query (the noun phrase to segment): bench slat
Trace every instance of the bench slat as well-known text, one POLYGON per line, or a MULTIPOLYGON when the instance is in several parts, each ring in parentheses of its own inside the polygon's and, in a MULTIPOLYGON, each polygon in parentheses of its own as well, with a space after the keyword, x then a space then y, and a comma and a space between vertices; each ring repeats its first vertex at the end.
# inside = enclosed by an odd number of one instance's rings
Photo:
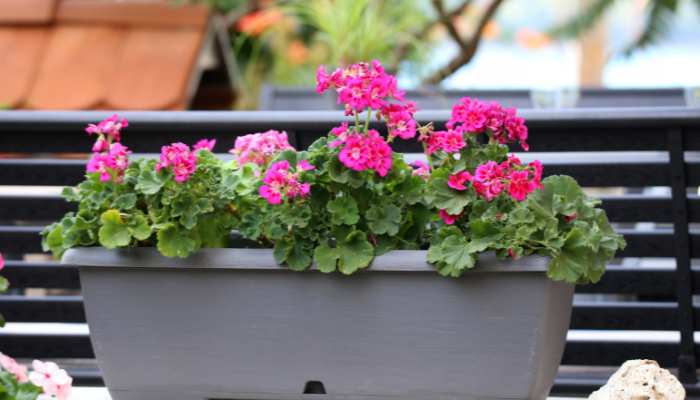
POLYGON ((42 262, 44 263, 22 261, 8 260, 3 271, 3 275, 11 282, 11 287, 15 289, 30 288, 65 289, 81 289, 78 270, 75 266, 63 265, 57 262, 42 262))

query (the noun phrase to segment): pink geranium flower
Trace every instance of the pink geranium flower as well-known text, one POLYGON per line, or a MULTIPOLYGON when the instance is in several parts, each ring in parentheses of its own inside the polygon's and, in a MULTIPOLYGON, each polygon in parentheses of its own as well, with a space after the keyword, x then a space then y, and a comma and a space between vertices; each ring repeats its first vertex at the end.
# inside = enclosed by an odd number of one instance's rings
POLYGON ((172 170, 176 182, 181 183, 187 181, 196 170, 196 157, 195 153, 191 151, 188 145, 178 142, 170 145, 162 147, 161 152, 160 160, 156 165, 156 170, 168 169, 172 170))
POLYGON ((428 164, 422 161, 418 160, 417 160, 410 164, 414 169, 412 173, 412 175, 422 177, 420 178, 427 179, 430 175, 430 168, 428 164))
POLYGON ((2 270, 3 269, 5 265, 5 261, 3 256, 1 252, 0 254, 0 270, 2 270))
POLYGON ((392 152, 391 148, 376 130, 369 130, 367 135, 360 133, 355 133, 348 135, 342 144, 343 147, 338 156, 340 161, 347 167, 356 171, 362 171, 372 169, 381 176, 385 176, 392 167, 392 152))
POLYGON ((453 215, 444 210, 439 210, 439 215, 445 224, 449 225, 453 225, 460 216, 461 215, 453 215))
POLYGON ((117 183, 121 183, 125 172, 129 164, 128 157, 131 153, 126 146, 121 145, 121 143, 112 143, 107 152, 94 153, 88 163, 86 168, 88 173, 99 173, 101 182, 107 182, 111 181, 117 183))
MULTIPOLYGON (((264 184, 259 189, 259 195, 269 203, 274 205, 282 203, 283 198, 292 199, 299 197, 305 197, 309 195, 311 186, 309 183, 300 181, 299 172, 293 171, 288 161, 284 160, 273 163, 267 171, 263 179, 264 184)), ((297 164, 296 169, 299 171, 308 171, 316 168, 304 160, 297 164)))
POLYGON ((193 146, 193 150, 196 152, 197 150, 201 150, 205 149, 212 152, 216 144, 216 139, 201 139, 193 146))
POLYGON ((463 171, 458 173, 450 175, 448 179, 448 186, 453 189, 460 191, 463 191, 467 189, 464 183, 471 182, 472 178, 471 174, 467 171, 463 171))
POLYGON ((254 163, 261 166, 265 166, 279 153, 285 150, 290 150, 294 148, 289 144, 286 132, 281 132, 274 130, 270 130, 265 132, 246 135, 236 138, 235 145, 229 152, 237 158, 239 164, 254 163))
POLYGON ((441 150, 446 153, 456 153, 466 146, 463 135, 462 133, 452 130, 440 131, 433 132, 426 138, 427 151, 429 155, 441 150))
POLYGON ((24 366, 19 364, 12 358, 0 352, 0 369, 4 370, 11 374, 16 378, 18 382, 23 383, 28 382, 27 368, 24 366))
POLYGON ((29 375, 29 380, 35 385, 42 388, 45 395, 54 396, 58 400, 64 400, 68 398, 71 392, 72 379, 65 370, 59 368, 58 365, 52 362, 43 362, 35 359, 32 364, 33 370, 29 375))
POLYGON ((89 124, 85 130, 89 135, 93 134, 106 136, 110 142, 113 141, 119 142, 121 129, 128 127, 128 122, 125 118, 119 119, 119 115, 115 114, 97 123, 99 124, 89 124))

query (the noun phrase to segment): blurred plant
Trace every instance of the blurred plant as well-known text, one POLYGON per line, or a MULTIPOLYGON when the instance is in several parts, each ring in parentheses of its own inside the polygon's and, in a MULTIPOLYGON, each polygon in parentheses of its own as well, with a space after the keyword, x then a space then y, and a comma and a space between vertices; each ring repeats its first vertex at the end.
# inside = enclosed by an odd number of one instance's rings
MULTIPOLYGON (((635 51, 656 43, 668 34, 673 17, 680 11, 681 0, 646 0, 646 19, 643 29, 636 39, 623 49, 623 54, 630 55, 635 51)), ((553 37, 566 38, 575 38, 585 33, 615 5, 622 2, 622 0, 594 0, 579 13, 563 23, 551 29, 550 33, 553 37)), ((700 0, 691 0, 697 7, 700 12, 700 0)))

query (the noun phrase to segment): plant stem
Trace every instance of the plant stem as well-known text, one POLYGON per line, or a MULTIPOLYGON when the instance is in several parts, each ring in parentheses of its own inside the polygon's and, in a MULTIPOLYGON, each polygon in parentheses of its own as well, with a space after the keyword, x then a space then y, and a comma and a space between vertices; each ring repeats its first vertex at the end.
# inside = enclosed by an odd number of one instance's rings
POLYGON ((370 122, 372 113, 371 114, 371 109, 367 109, 367 115, 364 128, 364 131, 367 135, 368 131, 370 122))

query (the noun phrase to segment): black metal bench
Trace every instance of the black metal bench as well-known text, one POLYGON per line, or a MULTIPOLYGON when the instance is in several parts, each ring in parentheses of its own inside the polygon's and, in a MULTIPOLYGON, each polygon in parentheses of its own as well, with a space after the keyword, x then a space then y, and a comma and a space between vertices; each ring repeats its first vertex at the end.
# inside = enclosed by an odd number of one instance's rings
MULTIPOLYGON (((677 368, 690 394, 700 394, 695 368, 699 348, 692 339, 700 314, 692 305, 692 297, 700 283, 700 268, 691 267, 691 258, 700 256, 700 232, 690 229, 688 224, 700 222, 700 198, 694 194, 700 180, 700 144, 700 109, 674 108, 524 111, 531 133, 531 151, 548 153, 545 174, 571 174, 585 187, 630 188, 658 186, 671 187, 671 195, 620 194, 603 196, 603 206, 625 235, 629 245, 598 285, 578 287, 577 294, 625 295, 630 301, 576 301, 571 325, 572 331, 553 394, 586 395, 603 383, 608 370, 598 373, 592 367, 614 367, 631 358, 656 358, 664 367, 677 368), (643 333, 641 337, 601 338, 601 334, 613 331, 680 331, 680 342, 673 338, 660 340, 643 333), (646 267, 621 265, 624 259, 665 257, 659 265, 649 258, 646 267), (649 231, 634 229, 637 222, 655 222, 649 231), (678 268, 665 266, 674 259, 678 268)), ((85 317, 80 295, 26 297, 23 288, 80 289, 77 270, 51 261, 25 261, 25 254, 41 253, 39 231, 70 208, 59 196, 24 193, 10 195, 0 189, 0 250, 9 258, 4 273, 12 283, 15 293, 0 297, 0 310, 10 322, 46 322, 85 323, 85 317)), ((73 185, 81 179, 86 161, 60 158, 72 153, 89 151, 92 140, 82 132, 86 123, 100 120, 106 113, 11 112, 0 112, 0 181, 0 185, 73 185)), ((124 142, 136 153, 157 153, 162 144, 177 141, 193 143, 200 137, 217 137, 217 150, 222 153, 232 147, 234 136, 270 129, 287 129, 292 145, 302 149, 339 122, 341 112, 250 112, 124 113, 131 125, 124 133, 124 142)), ((77 361, 72 371, 78 385, 101 385, 101 381, 88 336, 80 333, 0 331, 0 350, 20 358, 63 358, 77 361)), ((447 111, 418 113, 420 122, 435 121, 439 127, 450 115, 447 111)), ((399 142, 394 145, 399 151, 421 152, 416 142, 399 142)))
MULTIPOLYGON (((575 106, 580 108, 623 107, 638 107, 685 106, 684 90, 679 88, 657 89, 608 89, 584 88, 579 91, 575 106)), ((451 108, 461 97, 468 96, 491 101, 496 101, 508 107, 527 108, 533 108, 531 91, 518 89, 510 90, 442 90, 435 88, 406 90, 406 98, 416 102, 419 109, 427 110, 451 108)), ((259 110, 297 111, 302 110, 341 110, 341 106, 337 104, 336 97, 332 92, 326 92, 323 96, 319 96, 313 89, 301 87, 286 87, 270 85, 264 85, 260 93, 259 110)))

